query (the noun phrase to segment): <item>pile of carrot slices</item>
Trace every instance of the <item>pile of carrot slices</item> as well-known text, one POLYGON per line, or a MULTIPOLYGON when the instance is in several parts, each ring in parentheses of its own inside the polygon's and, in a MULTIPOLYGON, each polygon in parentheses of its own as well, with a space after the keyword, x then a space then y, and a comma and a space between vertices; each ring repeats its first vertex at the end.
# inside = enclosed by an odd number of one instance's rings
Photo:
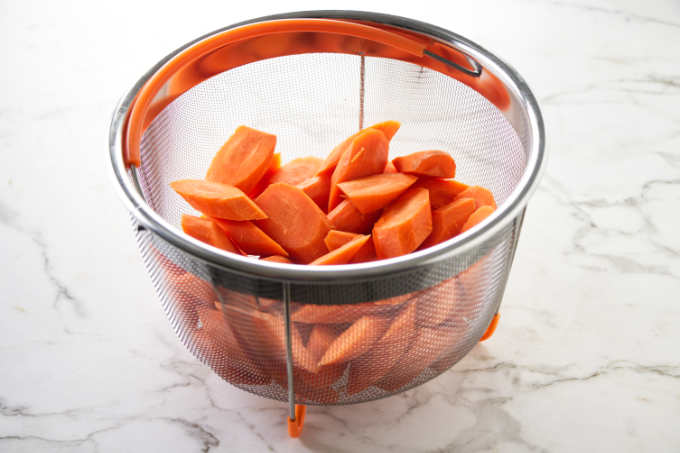
POLYGON ((241 125, 215 155, 203 180, 181 180, 172 182, 170 186, 194 208, 202 213, 201 217, 185 214, 182 218, 182 228, 186 234, 220 249, 273 262, 318 265, 351 264, 401 256, 445 241, 481 222, 495 210, 496 204, 491 191, 479 186, 470 186, 455 180, 456 164, 450 153, 436 150, 421 151, 389 160, 389 144, 401 125, 395 121, 385 121, 359 131, 336 146, 324 160, 314 157, 297 158, 281 166, 281 155, 275 152, 277 136, 241 125))

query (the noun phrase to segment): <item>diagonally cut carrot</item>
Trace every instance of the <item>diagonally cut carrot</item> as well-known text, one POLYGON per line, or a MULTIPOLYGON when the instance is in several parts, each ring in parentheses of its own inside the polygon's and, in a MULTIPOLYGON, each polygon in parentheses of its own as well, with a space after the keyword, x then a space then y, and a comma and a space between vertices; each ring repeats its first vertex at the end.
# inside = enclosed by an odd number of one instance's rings
POLYGON ((328 206, 328 202, 330 187, 330 175, 316 175, 296 185, 304 192, 318 205, 323 212, 326 212, 328 206))
POLYGON ((294 322, 308 324, 337 324, 350 323, 354 322, 363 316, 378 315, 384 315, 389 313, 399 304, 385 304, 374 302, 366 302, 350 306, 338 305, 324 305, 302 304, 299 309, 292 313, 291 318, 294 322))
POLYGON ((340 335, 335 340, 330 346, 319 361, 320 366, 349 361, 367 352, 388 328, 389 321, 385 318, 374 316, 364 316, 355 322, 340 335))
POLYGON ((401 126, 399 122, 391 120, 390 120, 374 124, 369 128, 380 130, 384 133, 388 140, 391 140, 401 126))
POLYGON ((429 190, 430 200, 432 209, 437 209, 452 202, 458 194, 466 190, 469 186, 463 183, 450 179, 444 179, 428 177, 420 177, 418 181, 413 187, 423 187, 429 190))
POLYGON ((309 263, 328 251, 323 240, 330 229, 330 225, 325 215, 317 205, 300 188, 282 183, 276 183, 271 185, 255 200, 269 218, 257 221, 256 224, 269 236, 283 247, 296 262, 309 263))
POLYGON ((246 253, 252 255, 261 255, 265 256, 274 255, 280 255, 287 256, 288 254, 280 245, 268 236, 259 228, 253 223, 249 221, 234 221, 215 219, 217 224, 232 240, 242 250, 246 253))
POLYGON ((490 215, 496 210, 492 207, 487 205, 479 208, 471 214, 463 226, 460 232, 466 231, 476 225, 480 223, 490 215))
POLYGON ((271 183, 275 183, 280 182, 295 185, 299 184, 315 175, 323 162, 321 158, 310 156, 296 159, 282 166, 271 178, 271 183))
POLYGON ((381 217, 375 224, 373 230, 373 240, 378 258, 388 258, 403 255, 416 250, 432 231, 432 218, 428 191, 423 188, 412 188, 407 191, 385 209, 381 217))
POLYGON ((239 126, 234 133, 227 141, 213 159, 206 175, 206 180, 235 186, 247 193, 252 190, 270 167, 276 141, 276 136, 253 129, 246 126, 239 126))
POLYGON ((170 186, 192 206, 207 216, 216 218, 241 221, 245 220, 262 219, 267 217, 265 213, 248 197, 239 189, 233 186, 208 181, 187 179, 171 182, 170 186))
POLYGON ((280 153, 275 153, 272 157, 269 167, 263 176, 258 182, 252 190, 247 193, 251 198, 255 198, 271 183, 271 179, 275 173, 277 173, 281 167, 281 157, 280 153))
POLYGON ((329 251, 332 251, 347 243, 360 236, 359 234, 337 230, 330 230, 324 240, 325 243, 329 251))
POLYGON ((470 186, 465 190, 459 193, 456 197, 456 199, 466 198, 470 198, 474 199, 477 204, 477 208, 484 206, 489 206, 496 210, 496 203, 492 193, 487 189, 483 187, 477 186, 470 186))
POLYGON ((370 235, 360 235, 349 242, 323 255, 310 263, 312 265, 330 265, 345 264, 349 263, 356 254, 370 239, 370 235))
POLYGON ((415 176, 399 173, 392 174, 379 174, 344 182, 338 184, 338 186, 346 195, 349 200, 360 212, 364 214, 381 209, 388 204, 415 183, 417 179, 415 176))
POLYGON ((379 211, 363 215, 359 212, 354 205, 347 200, 343 200, 340 204, 328 214, 328 219, 334 229, 361 234, 369 232, 375 222, 380 216, 379 211))
POLYGON ((212 219, 196 217, 191 215, 183 214, 181 222, 183 231, 190 236, 215 247, 235 253, 241 254, 230 239, 228 235, 223 232, 212 219))
POLYGON ((454 160, 449 153, 441 151, 434 150, 430 151, 421 151, 393 159, 393 163, 399 172, 428 176, 447 178, 453 178, 455 175, 456 165, 454 160))
POLYGON ((394 165, 392 161, 388 161, 383 172, 385 174, 389 174, 398 173, 398 171, 394 165))
POLYGON ((283 257, 285 256, 273 255, 275 256, 270 256, 265 258, 261 258, 261 260, 272 262, 275 262, 288 264, 292 264, 292 262, 289 258, 283 257))
POLYGON ((476 202, 470 198, 462 198, 438 209, 432 211, 432 231, 426 240, 422 245, 422 248, 426 248, 444 241, 451 238, 460 233, 463 226, 469 217, 476 209, 476 202))

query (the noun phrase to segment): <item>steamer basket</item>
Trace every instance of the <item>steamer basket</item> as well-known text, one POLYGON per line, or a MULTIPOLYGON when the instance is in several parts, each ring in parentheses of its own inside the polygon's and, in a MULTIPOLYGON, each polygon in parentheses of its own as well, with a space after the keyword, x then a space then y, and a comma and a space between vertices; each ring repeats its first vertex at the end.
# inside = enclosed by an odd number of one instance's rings
POLYGON ((174 330, 192 353, 232 385, 261 396, 290 402, 290 434, 299 435, 306 404, 348 404, 386 397, 426 382, 458 362, 481 338, 497 314, 514 255, 525 209, 543 166, 545 136, 538 106, 528 87, 515 71, 478 45, 449 31, 405 18, 364 12, 316 11, 271 16, 237 24, 206 35, 173 52, 151 69, 125 96, 114 114, 110 138, 110 155, 117 185, 130 211, 142 257, 174 330), (245 124, 277 135, 277 150, 285 161, 307 155, 323 157, 346 136, 366 125, 391 118, 403 123, 390 145, 391 158, 425 148, 451 151, 457 163, 457 180, 490 188, 498 202, 498 209, 480 225, 439 245, 401 257, 367 263, 335 266, 306 266, 259 261, 218 250, 181 233, 180 215, 193 210, 168 187, 172 180, 202 177, 214 153, 238 125, 245 124), (323 346, 336 349, 324 356, 323 346))

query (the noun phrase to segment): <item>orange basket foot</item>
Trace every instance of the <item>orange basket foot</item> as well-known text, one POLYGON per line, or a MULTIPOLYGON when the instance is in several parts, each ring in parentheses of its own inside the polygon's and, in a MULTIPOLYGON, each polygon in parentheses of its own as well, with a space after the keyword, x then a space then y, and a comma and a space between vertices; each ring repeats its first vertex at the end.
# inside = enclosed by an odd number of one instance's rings
POLYGON ((301 433, 303 428, 306 410, 306 406, 295 404, 295 421, 288 417, 288 433, 291 438, 295 438, 299 437, 301 433))
POLYGON ((491 337, 495 331, 497 327, 499 320, 500 316, 497 312, 492 319, 486 331, 480 339, 479 342, 484 341, 491 337))

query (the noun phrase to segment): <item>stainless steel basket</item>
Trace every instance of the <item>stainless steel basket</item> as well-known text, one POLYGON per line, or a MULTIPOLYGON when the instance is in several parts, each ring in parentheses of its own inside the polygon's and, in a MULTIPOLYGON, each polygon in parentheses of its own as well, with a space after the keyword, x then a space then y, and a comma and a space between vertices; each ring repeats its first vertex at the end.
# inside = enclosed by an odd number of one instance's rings
POLYGON ((510 270, 527 202, 536 186, 544 159, 544 134, 540 111, 527 85, 513 69, 477 44, 446 30, 424 23, 390 15, 344 11, 311 11, 265 17, 227 27, 204 36, 171 53, 144 75, 122 99, 114 114, 110 135, 110 156, 118 187, 131 214, 141 254, 174 330, 191 352, 231 384, 255 394, 291 403, 291 420, 296 420, 295 404, 346 404, 386 397, 423 383, 455 364, 477 343, 498 310, 510 270), (499 208, 480 225, 442 244, 401 257, 367 263, 335 266, 306 266, 259 261, 218 250, 183 234, 178 226, 181 214, 192 209, 169 188, 168 182, 183 178, 202 178, 213 154, 240 123, 278 135, 277 149, 285 161, 310 154, 323 157, 342 139, 364 125, 388 119, 400 120, 402 127, 391 143, 391 157, 423 149, 442 149, 451 152, 457 163, 459 181, 486 186, 495 194, 499 208), (319 359, 306 346, 311 334, 335 337, 349 337, 351 359, 332 369, 305 366, 319 359), (355 339, 348 329, 362 318, 368 323, 355 339), (399 320, 405 328, 387 330, 399 320))

